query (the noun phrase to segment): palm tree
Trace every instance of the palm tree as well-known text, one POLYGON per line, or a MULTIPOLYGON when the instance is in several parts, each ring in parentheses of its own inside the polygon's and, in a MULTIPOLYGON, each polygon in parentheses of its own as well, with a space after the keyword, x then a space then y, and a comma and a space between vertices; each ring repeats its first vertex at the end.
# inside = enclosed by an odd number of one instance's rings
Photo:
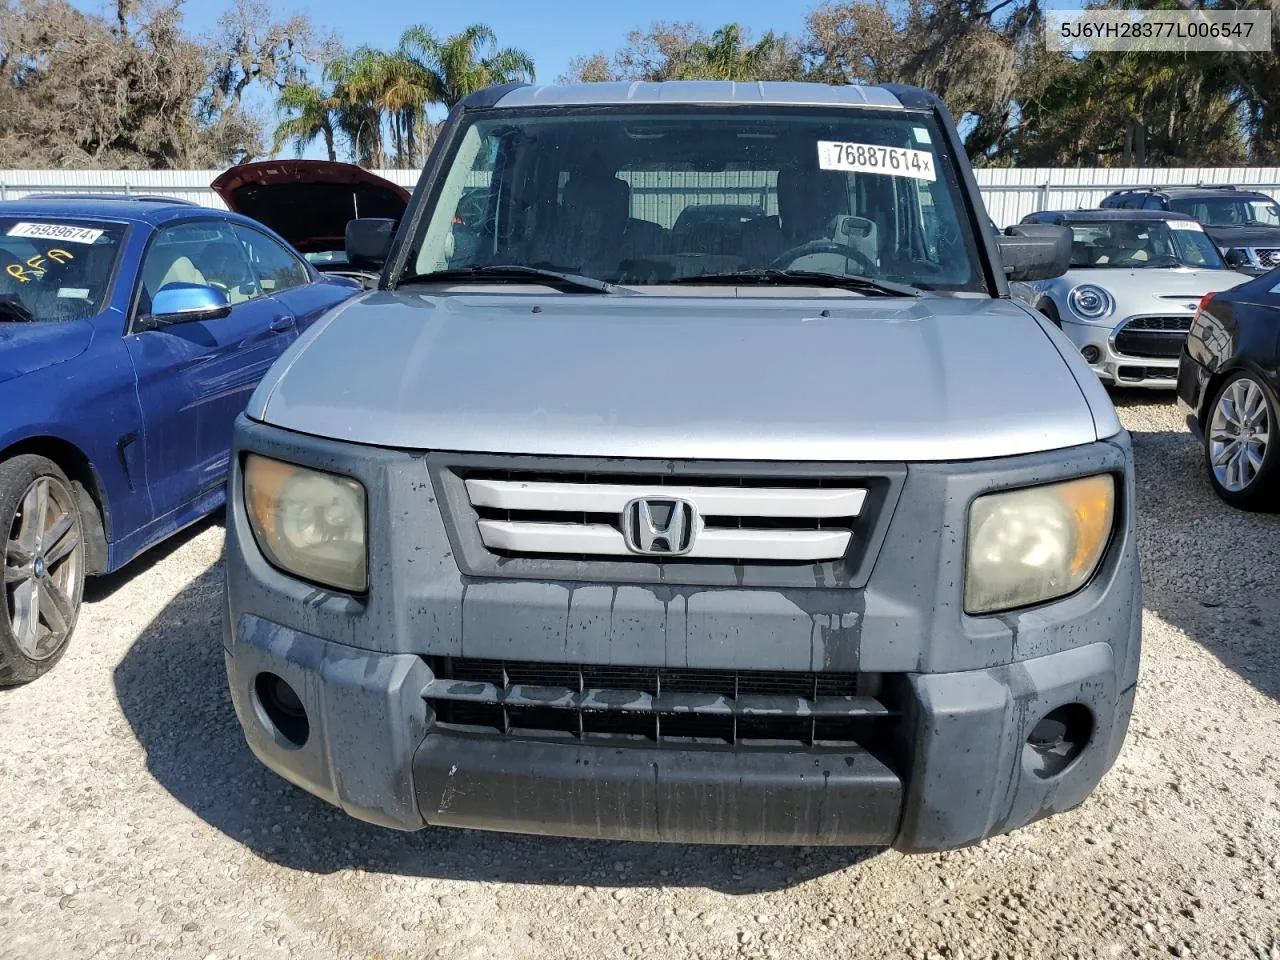
POLYGON ((386 156, 383 143, 382 64, 383 54, 365 45, 325 66, 325 78, 333 87, 333 108, 334 124, 347 140, 354 160, 365 167, 384 168, 386 156))
POLYGON ((715 31, 708 41, 696 41, 689 49, 686 62, 679 71, 680 79, 743 80, 758 80, 770 62, 782 51, 783 41, 770 31, 755 45, 749 45, 743 29, 737 24, 728 24, 715 31))
POLYGON ((438 85, 435 75, 405 44, 402 38, 400 46, 393 52, 381 54, 377 64, 378 103, 385 112, 390 128, 395 166, 417 166, 420 153, 426 153, 424 147, 430 125, 427 118, 428 107, 438 98, 438 85))
POLYGON ((435 103, 450 109, 468 94, 485 87, 524 78, 534 79, 534 63, 526 52, 512 48, 498 48, 495 32, 485 25, 475 25, 442 41, 421 25, 405 30, 395 51, 385 52, 362 46, 326 64, 322 77, 330 92, 308 84, 291 84, 283 90, 276 106, 284 117, 276 131, 276 147, 291 141, 300 154, 318 137, 324 137, 330 159, 335 159, 335 133, 347 140, 353 159, 364 166, 381 167, 388 163, 383 133, 389 133, 391 159, 398 167, 419 165, 430 147, 439 126, 430 121, 427 110, 435 103))
POLYGON ((277 100, 277 109, 283 117, 275 129, 273 152, 278 152, 286 142, 292 142, 297 156, 301 157, 307 147, 318 138, 323 138, 329 162, 336 162, 335 135, 333 117, 336 104, 332 97, 319 87, 305 83, 291 83, 282 89, 277 100))
POLYGON ((535 66, 529 54, 517 48, 498 48, 497 36, 491 28, 482 24, 475 24, 441 42, 428 28, 420 26, 411 27, 402 34, 398 55, 422 70, 423 79, 429 78, 431 101, 450 109, 469 94, 488 86, 524 79, 535 80, 535 66))

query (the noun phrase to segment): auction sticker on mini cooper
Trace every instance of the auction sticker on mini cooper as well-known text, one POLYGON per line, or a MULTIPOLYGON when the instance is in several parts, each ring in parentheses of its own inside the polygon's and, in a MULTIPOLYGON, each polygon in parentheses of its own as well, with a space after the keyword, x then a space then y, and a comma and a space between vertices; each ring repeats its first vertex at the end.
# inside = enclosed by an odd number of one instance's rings
POLYGON ((1202 232, 1202 226, 1198 221, 1190 220, 1169 220, 1165 222, 1171 230, 1202 232))
POLYGON ((854 142, 830 141, 818 141, 819 168, 823 170, 879 174, 910 177, 930 181, 936 181, 936 172, 932 153, 920 150, 854 142))
POLYGON ((84 244, 93 244, 103 235, 104 230, 67 224, 26 222, 20 222, 8 230, 7 236, 55 240, 84 244))

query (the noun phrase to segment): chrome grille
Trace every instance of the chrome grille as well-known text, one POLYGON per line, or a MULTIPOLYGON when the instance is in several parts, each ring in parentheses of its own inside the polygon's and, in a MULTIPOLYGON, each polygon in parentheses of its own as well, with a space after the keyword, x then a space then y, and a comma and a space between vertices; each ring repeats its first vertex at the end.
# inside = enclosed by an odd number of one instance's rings
POLYGON ((686 478, 670 483, 667 478, 602 482, 591 478, 544 480, 525 478, 506 479, 473 477, 464 481, 470 503, 477 513, 477 525, 483 544, 491 550, 514 556, 551 555, 593 557, 629 556, 641 552, 627 542, 621 518, 628 504, 636 500, 680 501, 693 506, 689 549, 682 555, 690 559, 810 562, 838 559, 844 555, 852 536, 852 521, 860 515, 868 494, 864 487, 795 487, 726 485, 723 480, 692 483, 686 478))
POLYGON ((1255 248, 1254 251, 1260 265, 1265 268, 1271 268, 1280 267, 1280 248, 1255 248))
POLYGON ((882 723, 896 714, 878 698, 881 682, 879 674, 753 671, 589 665, 440 657, 428 659, 435 677, 421 693, 433 708, 437 728, 480 735, 532 739, 612 740, 623 743, 694 742, 712 746, 759 742, 817 745, 859 743, 866 747, 885 735, 882 723))
POLYGON ((794 588, 861 588, 867 583, 907 473, 905 464, 791 463, 513 456, 438 452, 427 455, 427 469, 460 570, 467 577, 621 584, 794 588), (678 504, 685 534, 648 553, 638 534, 669 522, 678 504), (634 506, 638 497, 651 502, 646 523, 634 506))

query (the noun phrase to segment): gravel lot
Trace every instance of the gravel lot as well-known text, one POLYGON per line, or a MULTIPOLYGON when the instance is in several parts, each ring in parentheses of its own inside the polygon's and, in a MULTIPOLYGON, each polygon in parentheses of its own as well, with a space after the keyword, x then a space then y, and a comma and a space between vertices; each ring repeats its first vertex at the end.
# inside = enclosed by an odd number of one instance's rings
POLYGON ((1062 958, 1179 956, 1280 959, 1280 517, 1243 515, 1218 504, 1203 477, 1199 452, 1170 402, 1116 395, 1137 446, 1146 596, 1144 663, 1131 735, 1116 766, 1090 800, 1076 811, 956 854, 909 858, 891 852, 687 847, 545 840, 459 831, 387 832, 352 821, 265 771, 245 749, 226 691, 219 639, 222 527, 210 523, 91 589, 73 648, 55 672, 31 686, 0 694, 0 959, 21 958, 532 957, 765 957, 1062 958))

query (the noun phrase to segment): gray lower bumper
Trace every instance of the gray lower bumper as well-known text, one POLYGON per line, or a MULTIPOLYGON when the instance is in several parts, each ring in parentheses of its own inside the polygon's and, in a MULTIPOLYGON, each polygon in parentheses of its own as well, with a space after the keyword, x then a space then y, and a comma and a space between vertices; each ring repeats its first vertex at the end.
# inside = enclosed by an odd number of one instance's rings
POLYGON ((427 737, 414 762, 415 782, 424 819, 431 824, 575 837, 717 843, 886 845, 896 837, 902 799, 902 781, 883 763, 864 751, 816 754, 623 748, 512 741, 487 741, 445 735, 427 737))
POLYGON ((693 842, 886 845, 914 852, 959 847, 1077 805, 1086 798, 1113 761, 1123 739, 1133 701, 1132 678, 1119 677, 1109 643, 1097 643, 996 669, 901 677, 905 707, 901 743, 874 756, 866 751, 676 749, 476 738, 434 731, 421 691, 432 675, 421 657, 363 652, 245 615, 231 632, 226 660, 233 700, 252 752, 277 773, 361 819, 402 830, 434 824, 563 836, 693 842), (1092 739, 1075 763, 1053 778, 1041 780, 1023 756, 1029 729, 1051 709, 1076 701, 1089 707, 1096 719, 1092 739), (287 741, 269 722, 254 686, 263 671, 282 677, 298 693, 309 720, 309 735, 301 745, 287 741))

